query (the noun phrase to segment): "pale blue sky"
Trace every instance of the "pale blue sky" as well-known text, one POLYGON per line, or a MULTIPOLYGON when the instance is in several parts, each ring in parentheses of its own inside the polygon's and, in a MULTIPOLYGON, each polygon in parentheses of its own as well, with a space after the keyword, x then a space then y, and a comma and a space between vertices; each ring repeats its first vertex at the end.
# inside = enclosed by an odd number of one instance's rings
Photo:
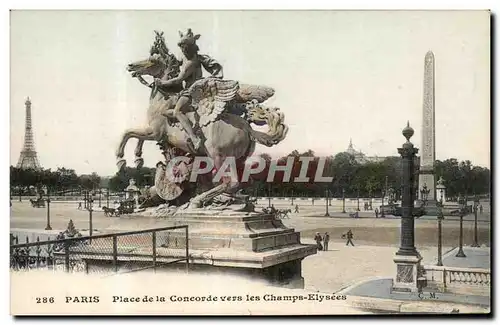
MULTIPOLYGON (((284 110, 290 130, 287 139, 273 148, 258 146, 257 150, 277 156, 293 151, 311 149, 320 154, 332 154, 345 150, 351 137, 355 146, 369 155, 397 155, 396 149, 405 141, 400 132, 408 119, 415 130, 413 141, 420 148, 421 136, 423 68, 425 52, 433 50, 436 60, 436 159, 454 157, 471 160, 475 164, 489 167, 490 145, 489 12, 371 12, 367 11, 347 12, 228 11, 224 12, 198 11, 86 11, 12 11, 11 18, 11 163, 16 165, 24 138, 24 100, 31 96, 35 143, 42 166, 46 168, 69 167, 80 173, 96 172, 109 176, 116 171, 114 152, 124 129, 144 125, 149 91, 125 71, 127 63, 145 58, 154 39, 153 29, 164 30, 169 48, 177 54, 178 31, 189 27, 202 36, 198 43, 202 52, 213 56, 223 64, 226 78, 274 87, 277 93, 270 102, 284 110)), ((155 143, 149 143, 143 148, 146 165, 153 166, 161 157, 155 143)), ((135 139, 127 145, 126 159, 132 164, 135 139)))

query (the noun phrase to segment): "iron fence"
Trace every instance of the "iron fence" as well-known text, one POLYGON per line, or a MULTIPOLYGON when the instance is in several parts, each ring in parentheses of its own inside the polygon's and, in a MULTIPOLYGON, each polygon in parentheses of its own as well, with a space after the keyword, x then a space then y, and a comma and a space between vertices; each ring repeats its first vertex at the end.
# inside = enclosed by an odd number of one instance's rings
POLYGON ((10 268, 15 271, 28 271, 34 269, 44 269, 56 271, 63 270, 68 272, 102 273, 111 272, 130 272, 151 269, 155 270, 170 264, 185 262, 185 271, 189 271, 189 248, 188 225, 177 226, 90 236, 77 236, 60 239, 40 241, 38 237, 35 242, 30 243, 27 236, 25 243, 19 243, 19 237, 10 235, 10 268))

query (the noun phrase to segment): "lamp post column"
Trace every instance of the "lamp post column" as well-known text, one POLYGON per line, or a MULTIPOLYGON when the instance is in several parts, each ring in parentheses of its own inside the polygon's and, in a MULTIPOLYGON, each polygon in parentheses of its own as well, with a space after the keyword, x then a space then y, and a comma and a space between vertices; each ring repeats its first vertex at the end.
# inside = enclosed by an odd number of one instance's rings
POLYGON ((442 221, 444 218, 443 214, 442 207, 439 209, 438 222, 438 257, 437 266, 443 266, 442 261, 442 221))
POLYGON ((415 195, 414 182, 414 161, 415 156, 418 151, 410 141, 414 131, 408 124, 402 132, 406 140, 402 147, 397 149, 402 159, 401 165, 402 169, 402 199, 401 210, 402 208, 400 239, 400 246, 394 258, 396 266, 396 276, 393 282, 393 291, 407 291, 416 292, 420 290, 420 286, 419 279, 421 275, 419 271, 421 258, 415 246, 415 229, 413 211, 415 195))

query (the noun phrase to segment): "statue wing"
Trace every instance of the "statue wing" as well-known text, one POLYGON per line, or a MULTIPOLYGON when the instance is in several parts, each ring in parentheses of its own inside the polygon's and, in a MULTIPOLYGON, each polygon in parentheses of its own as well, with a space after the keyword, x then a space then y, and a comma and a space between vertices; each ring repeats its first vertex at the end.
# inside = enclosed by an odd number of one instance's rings
POLYGON ((240 84, 239 90, 236 95, 235 101, 239 103, 244 103, 250 101, 255 100, 259 103, 261 103, 273 96, 275 92, 274 89, 269 87, 260 85, 256 85, 240 84))
POLYGON ((216 120, 219 115, 226 109, 227 103, 235 98, 239 88, 239 84, 237 81, 216 79, 217 78, 206 78, 195 82, 191 87, 190 91, 192 98, 192 104, 200 116, 199 125, 204 126, 216 120))

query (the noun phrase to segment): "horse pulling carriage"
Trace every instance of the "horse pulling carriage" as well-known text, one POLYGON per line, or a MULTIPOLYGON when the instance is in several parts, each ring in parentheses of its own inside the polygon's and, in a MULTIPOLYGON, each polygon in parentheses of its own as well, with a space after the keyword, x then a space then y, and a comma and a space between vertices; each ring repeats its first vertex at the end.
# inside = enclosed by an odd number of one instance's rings
POLYGON ((273 207, 269 207, 271 208, 264 208, 262 212, 274 215, 275 218, 279 220, 284 219, 290 219, 290 218, 288 214, 292 212, 291 209, 276 209, 273 207))
POLYGON ((116 208, 112 208, 104 207, 102 208, 105 214, 105 216, 110 217, 119 217, 123 214, 129 214, 134 212, 135 208, 135 201, 131 200, 126 200, 128 201, 121 201, 118 207, 116 208))
POLYGON ((30 199, 30 204, 31 202, 32 207, 37 208, 41 208, 45 207, 45 199, 41 198, 39 198, 35 200, 34 199, 30 199))

